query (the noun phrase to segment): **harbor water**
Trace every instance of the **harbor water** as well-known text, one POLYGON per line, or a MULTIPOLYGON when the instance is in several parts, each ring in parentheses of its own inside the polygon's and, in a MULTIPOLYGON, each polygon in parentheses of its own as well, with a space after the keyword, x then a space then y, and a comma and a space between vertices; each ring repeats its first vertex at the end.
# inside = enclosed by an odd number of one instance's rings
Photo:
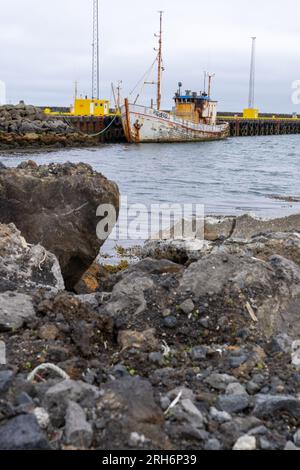
POLYGON ((142 245, 144 241, 156 235, 159 231, 168 229, 178 221, 186 217, 186 206, 200 207, 200 212, 196 209, 197 217, 201 220, 203 212, 207 215, 238 215, 246 213, 265 218, 274 218, 300 212, 300 198, 300 158, 299 135, 263 137, 251 138, 247 137, 233 138, 223 141, 182 144, 122 144, 106 145, 88 149, 73 149, 34 153, 19 152, 7 155, 0 153, 0 162, 7 166, 16 166, 23 161, 30 159, 40 164, 71 162, 85 162, 118 184, 122 198, 127 203, 121 207, 118 227, 102 247, 99 261, 105 264, 117 264, 121 261, 117 247, 129 248, 136 245, 142 245), (158 217, 153 208, 159 204, 159 215, 162 207, 167 206, 166 214, 158 217), (176 210, 170 215, 168 209, 172 205, 176 210))
POLYGON ((300 196, 300 148, 298 135, 287 136, 243 137, 214 142, 181 144, 150 144, 130 145, 124 144, 104 145, 97 148, 58 150, 48 152, 30 153, 22 152, 10 154, 0 153, 0 162, 7 166, 17 166, 20 162, 30 159, 35 161, 39 164, 65 162, 85 162, 118 184, 122 195, 127 197, 129 203, 137 203, 146 205, 167 203, 194 204, 204 204, 206 214, 234 215, 249 212, 262 217, 274 217, 286 215, 300 211, 300 203, 274 199, 273 196, 300 196))

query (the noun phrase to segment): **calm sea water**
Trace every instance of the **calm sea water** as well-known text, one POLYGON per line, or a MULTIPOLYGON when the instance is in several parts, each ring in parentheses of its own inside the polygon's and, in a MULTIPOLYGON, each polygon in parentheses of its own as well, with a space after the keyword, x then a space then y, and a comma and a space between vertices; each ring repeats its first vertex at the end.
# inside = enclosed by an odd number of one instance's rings
POLYGON ((10 154, 0 153, 0 161, 8 166, 14 166, 29 158, 40 164, 52 162, 86 162, 109 178, 117 182, 123 195, 127 196, 130 203, 141 203, 149 205, 153 203, 183 203, 204 204, 206 214, 236 214, 251 212, 259 216, 270 217, 289 214, 300 211, 300 204, 275 200, 270 198, 271 195, 300 196, 300 135, 285 136, 234 138, 219 142, 176 144, 105 145, 98 148, 85 149, 58 150, 45 153, 20 153, 10 154))

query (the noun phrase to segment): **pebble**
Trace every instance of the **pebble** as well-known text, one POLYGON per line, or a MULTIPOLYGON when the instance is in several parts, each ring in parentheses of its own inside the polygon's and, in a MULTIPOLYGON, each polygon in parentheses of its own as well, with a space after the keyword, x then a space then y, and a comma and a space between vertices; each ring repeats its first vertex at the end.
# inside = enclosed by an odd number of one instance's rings
POLYGON ((253 436, 246 435, 241 437, 236 441, 236 442, 233 448, 233 450, 238 451, 252 451, 256 450, 256 438, 253 436))
POLYGON ((165 309, 162 314, 164 318, 169 317, 171 314, 171 310, 169 309, 165 309))
POLYGON ((249 407, 250 401, 248 395, 243 394, 241 395, 224 395, 219 397, 218 401, 218 405, 220 409, 229 413, 238 413, 244 410, 249 407))
POLYGON ((247 392, 251 395, 254 395, 260 391, 262 387, 258 384, 252 380, 247 383, 246 388, 247 392))
POLYGON ((40 338, 48 341, 49 340, 55 340, 59 334, 59 330, 58 329, 55 325, 51 324, 45 324, 47 325, 43 325, 39 330, 39 336, 40 338))
POLYGON ((207 348, 201 346, 197 346, 191 349, 190 355, 193 360, 205 360, 207 356, 207 348))
POLYGON ((226 389, 226 395, 248 395, 246 390, 244 386, 243 386, 239 383, 231 383, 230 385, 229 383, 226 389))
POLYGON ((181 405, 184 411, 188 413, 188 414, 191 418, 194 425, 198 428, 202 428, 204 423, 204 418, 202 414, 190 399, 185 399, 181 401, 181 405))
POLYGON ((188 314, 193 312, 195 308, 195 306, 192 300, 191 299, 187 299, 187 300, 183 302, 180 306, 180 309, 183 313, 188 314))
POLYGON ((172 316, 169 316, 164 319, 164 326, 170 329, 174 329, 177 326, 178 322, 176 317, 172 316))
POLYGON ((204 449, 208 451, 218 451, 222 449, 222 446, 219 440, 215 438, 210 438, 206 443, 204 449))
POLYGON ((129 446, 134 448, 142 444, 146 444, 145 443, 147 440, 145 436, 136 432, 132 432, 130 435, 129 442, 129 446))
POLYGON ((297 342, 294 342, 292 347, 293 351, 292 356, 292 364, 298 369, 300 369, 300 343, 299 341, 295 341, 297 342))
POLYGON ((117 378, 125 377, 130 375, 127 368, 123 365, 122 364, 118 364, 114 366, 111 373, 112 373, 113 376, 117 378))
POLYGON ((216 407, 211 407, 210 410, 210 417, 215 421, 216 421, 221 424, 231 421, 232 419, 231 415, 225 411, 220 411, 215 408, 216 407))
POLYGON ((260 445, 261 450, 272 450, 274 449, 274 445, 268 440, 264 437, 262 437, 259 439, 260 445))
POLYGON ((0 371, 0 393, 5 393, 9 388, 12 382, 13 376, 14 376, 13 372, 8 370, 3 370, 5 371, 0 371))
POLYGON ((50 417, 48 413, 44 408, 38 407, 33 410, 33 413, 36 418, 38 423, 42 430, 43 429, 47 429, 50 423, 50 417))
POLYGON ((164 364, 164 358, 162 353, 158 352, 153 352, 149 354, 149 361, 153 363, 154 364, 160 365, 160 366, 164 364))
POLYGON ((227 374, 223 374, 213 373, 205 379, 205 383, 209 385, 216 390, 225 391, 228 385, 228 384, 237 382, 236 378, 227 374))
POLYGON ((300 427, 294 435, 294 442, 296 446, 300 447, 300 427))
POLYGON ((237 368, 246 362, 247 362, 248 358, 248 356, 246 355, 242 355, 238 356, 234 356, 230 357, 229 362, 229 367, 234 369, 237 368))
POLYGON ((199 323, 203 328, 208 329, 209 327, 209 318, 202 318, 204 319, 200 319, 199 323))

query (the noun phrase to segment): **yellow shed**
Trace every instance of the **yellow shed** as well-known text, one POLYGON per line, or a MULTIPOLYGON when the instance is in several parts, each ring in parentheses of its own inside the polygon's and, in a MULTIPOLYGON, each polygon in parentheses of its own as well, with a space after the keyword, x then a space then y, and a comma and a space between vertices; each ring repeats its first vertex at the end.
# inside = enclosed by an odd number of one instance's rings
POLYGON ((79 116, 103 116, 109 114, 109 101, 107 100, 85 99, 81 98, 77 98, 74 103, 74 107, 73 114, 79 116))

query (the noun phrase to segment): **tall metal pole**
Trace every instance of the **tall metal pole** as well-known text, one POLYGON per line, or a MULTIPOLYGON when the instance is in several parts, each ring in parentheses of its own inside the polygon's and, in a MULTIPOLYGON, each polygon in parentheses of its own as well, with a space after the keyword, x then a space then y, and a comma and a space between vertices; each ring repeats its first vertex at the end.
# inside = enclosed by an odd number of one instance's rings
POLYGON ((99 0, 93 0, 93 41, 92 46, 93 50, 92 67, 92 99, 99 99, 100 93, 100 75, 99 52, 99 0))
POLYGON ((256 41, 256 37, 252 37, 252 42, 251 63, 250 74, 249 93, 248 108, 250 109, 254 108, 255 94, 255 69, 256 41))
POLYGON ((158 60, 158 71, 157 90, 157 110, 160 110, 161 106, 161 85, 162 65, 162 21, 163 11, 159 11, 160 17, 160 26, 159 41, 158 60))

